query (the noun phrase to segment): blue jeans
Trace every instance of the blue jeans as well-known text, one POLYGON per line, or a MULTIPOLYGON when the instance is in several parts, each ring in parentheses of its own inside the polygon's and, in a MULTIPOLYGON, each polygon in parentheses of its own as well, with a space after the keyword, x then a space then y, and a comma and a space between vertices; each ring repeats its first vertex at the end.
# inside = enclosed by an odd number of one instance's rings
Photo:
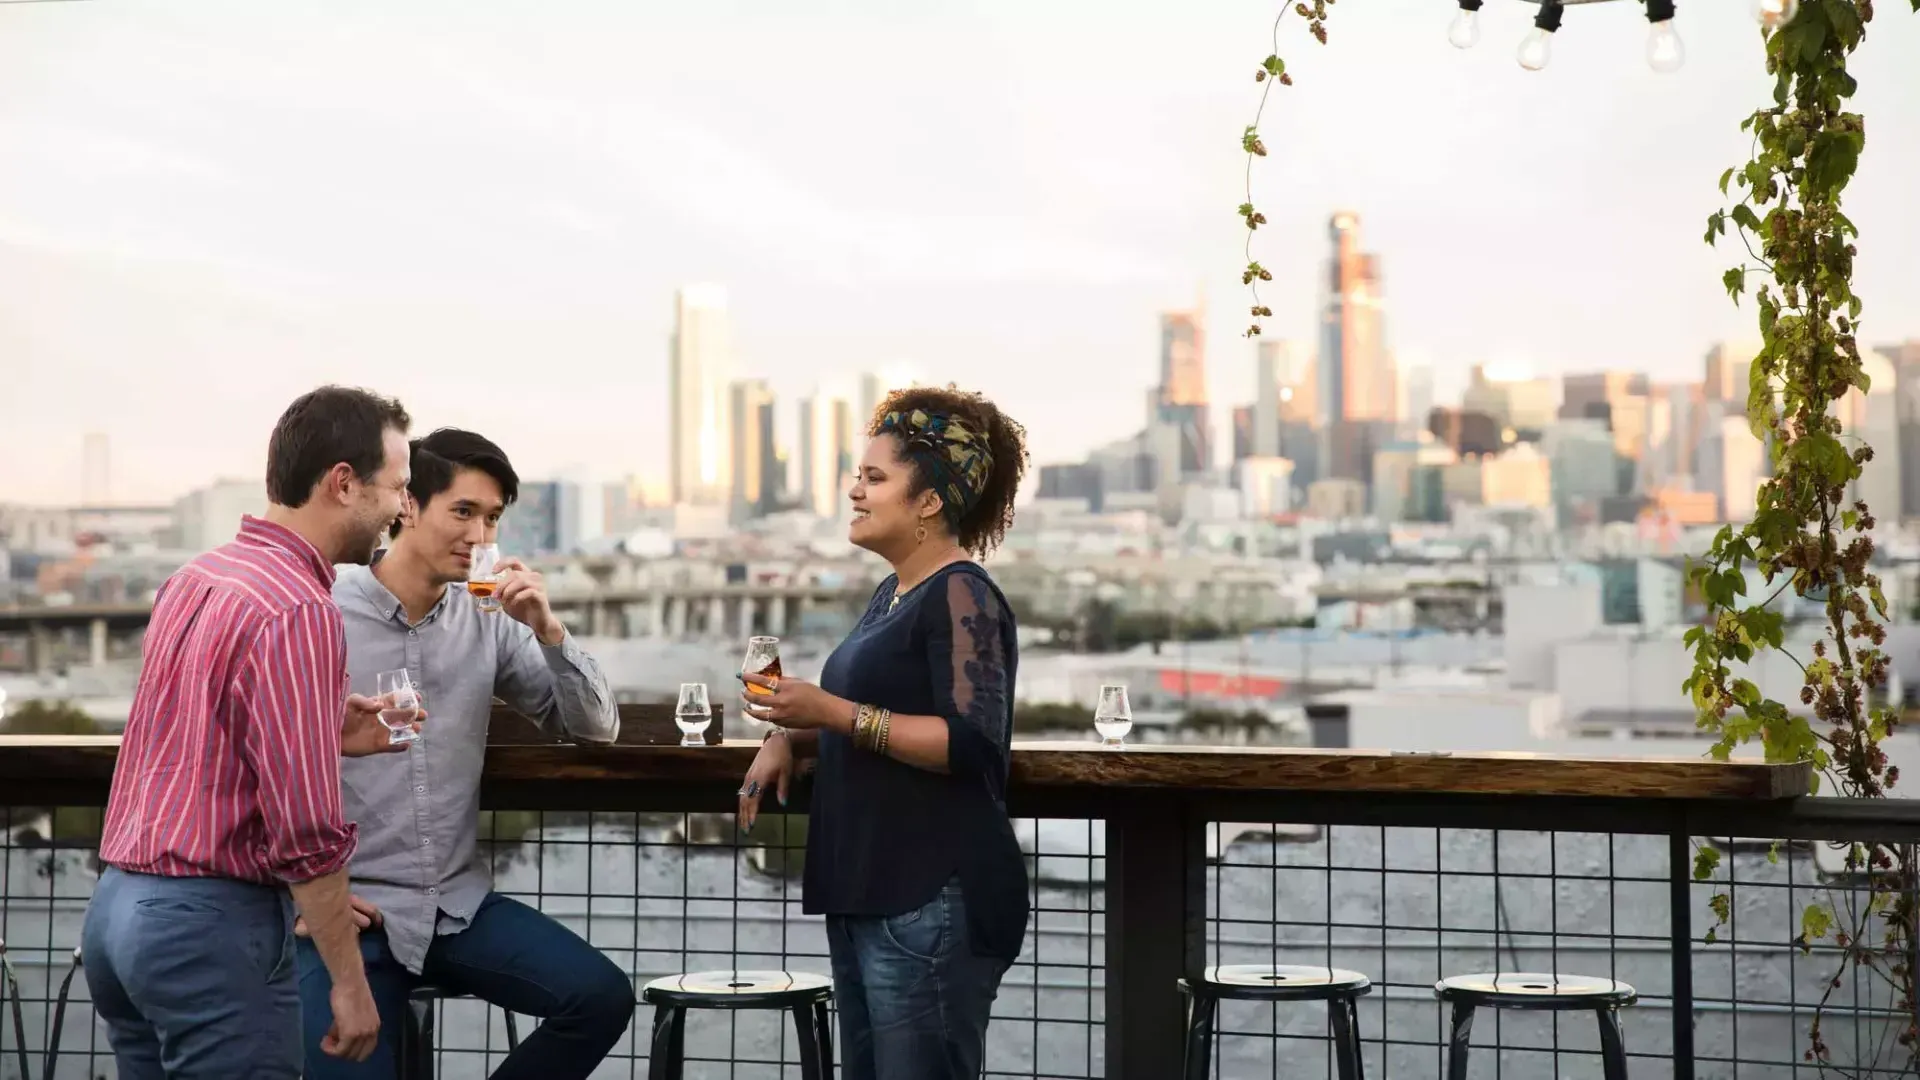
POLYGON ((291 896, 284 889, 218 878, 172 878, 132 873, 106 866, 87 908, 81 939, 85 978, 97 1016, 105 1023, 120 1080, 298 1080, 301 1070, 301 1016, 294 974, 291 896))
POLYGON ((981 1074, 990 1009, 1009 963, 972 953, 960 885, 951 882, 931 902, 915 910, 892 917, 828 916, 826 922, 841 1034, 842 1080, 976 1080, 981 1074))
POLYGON ((631 1023, 635 1006, 633 979, 598 950, 538 910, 494 892, 481 903, 468 926, 456 934, 436 936, 427 953, 420 976, 413 975, 394 958, 383 932, 373 928, 360 936, 363 963, 382 1024, 377 1047, 367 1062, 355 1063, 324 1054, 318 1042, 331 1025, 331 981, 315 947, 304 937, 298 941, 299 995, 305 1018, 306 1080, 393 1080, 399 1075, 398 1042, 411 990, 428 982, 452 994, 470 995, 515 1013, 545 1020, 492 1074, 493 1080, 583 1080, 593 1072, 631 1023))

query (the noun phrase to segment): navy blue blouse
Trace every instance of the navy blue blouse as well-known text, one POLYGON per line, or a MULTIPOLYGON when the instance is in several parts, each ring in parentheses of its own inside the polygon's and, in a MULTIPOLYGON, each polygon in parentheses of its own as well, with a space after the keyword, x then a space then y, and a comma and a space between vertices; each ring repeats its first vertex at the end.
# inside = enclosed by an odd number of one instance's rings
POLYGON ((860 621, 824 664, 819 685, 842 698, 904 714, 942 717, 949 727, 949 773, 935 773, 855 748, 848 737, 823 730, 812 792, 802 906, 809 913, 866 916, 897 916, 927 904, 956 877, 964 895, 973 952, 1012 961, 1019 955, 1029 913, 1026 866, 1006 812, 1016 668, 1018 661, 1015 621, 1004 597, 982 566, 960 561, 942 568, 893 604, 898 582, 892 575, 880 584, 860 621))

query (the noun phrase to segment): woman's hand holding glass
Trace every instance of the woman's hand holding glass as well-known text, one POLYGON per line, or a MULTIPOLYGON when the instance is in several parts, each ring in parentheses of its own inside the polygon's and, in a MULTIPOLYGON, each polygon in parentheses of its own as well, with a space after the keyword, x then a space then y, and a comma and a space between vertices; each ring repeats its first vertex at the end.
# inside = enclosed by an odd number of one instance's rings
POLYGON ((846 733, 851 731, 855 706, 809 682, 787 676, 772 677, 743 672, 739 676, 744 683, 759 690, 742 690, 741 699, 750 717, 787 729, 803 730, 823 729, 846 733))

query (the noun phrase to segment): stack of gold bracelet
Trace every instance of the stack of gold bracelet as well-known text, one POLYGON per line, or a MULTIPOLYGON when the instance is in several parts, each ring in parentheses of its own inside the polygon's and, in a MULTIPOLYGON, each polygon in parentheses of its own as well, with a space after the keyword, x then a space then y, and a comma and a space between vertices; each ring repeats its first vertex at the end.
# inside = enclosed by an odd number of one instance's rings
POLYGON ((852 736, 855 747, 885 756, 890 732, 891 711, 862 704, 857 707, 852 736))

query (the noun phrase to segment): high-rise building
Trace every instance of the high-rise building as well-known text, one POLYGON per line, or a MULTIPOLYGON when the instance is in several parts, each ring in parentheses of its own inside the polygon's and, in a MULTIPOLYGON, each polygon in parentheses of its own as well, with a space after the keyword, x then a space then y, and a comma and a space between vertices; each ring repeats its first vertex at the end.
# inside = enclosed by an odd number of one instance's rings
POLYGON ((1161 316, 1160 381, 1152 397, 1149 425, 1163 425, 1174 430, 1177 440, 1177 470, 1182 478, 1203 473, 1212 466, 1212 446, 1206 382, 1203 311, 1167 312, 1161 316))
POLYGON ((1401 372, 1398 382, 1400 400, 1395 411, 1402 433, 1411 435, 1424 429, 1435 403, 1435 375, 1431 364, 1412 364, 1401 372))
POLYGON ((90 432, 85 436, 83 446, 83 465, 81 495, 81 505, 88 507, 104 506, 111 500, 108 437, 104 432, 90 432))
MULTIPOLYGON (((1920 517, 1920 339, 1911 339, 1903 343, 1879 346, 1875 350, 1892 362, 1895 372, 1899 434, 1895 449, 1902 463, 1900 516, 1904 518, 1920 517)), ((1875 506, 1876 516, 1891 517, 1890 513, 1875 506)), ((1883 448, 1875 446, 1877 458, 1883 448)))
POLYGON ((767 512, 775 497, 772 481, 778 464, 772 443, 771 420, 776 400, 766 381, 761 379, 735 381, 730 389, 729 425, 731 437, 732 482, 730 516, 736 524, 767 512))
POLYGON ((1313 419, 1314 382, 1312 367, 1289 340, 1262 340, 1256 346, 1252 442, 1254 455, 1267 457, 1286 456, 1283 449, 1285 426, 1290 423, 1311 424, 1313 419))
POLYGON ((1749 396, 1749 380, 1752 359, 1761 351, 1759 342, 1718 342, 1706 354, 1703 387, 1703 396, 1706 401, 1726 403, 1743 415, 1749 396))
POLYGON ((670 346, 668 382, 671 496, 675 503, 725 503, 732 489, 728 393, 731 365, 725 293, 721 286, 702 284, 683 287, 676 295, 675 324, 670 346))
POLYGON ((1561 419, 1585 419, 1602 421, 1614 438, 1615 450, 1621 457, 1637 463, 1645 457, 1650 423, 1649 379, 1644 373, 1608 371, 1600 373, 1568 376, 1563 380, 1563 395, 1560 415, 1561 419))
POLYGON ((502 515, 498 533, 498 542, 503 555, 523 557, 574 553, 579 549, 582 491, 579 485, 568 480, 522 482, 516 502, 502 515))
POLYGON ((1902 502, 1903 472, 1906 465, 1899 451, 1899 427, 1897 377, 1893 360, 1882 353, 1869 351, 1861 353, 1862 370, 1871 385, 1864 395, 1856 386, 1840 399, 1837 412, 1845 433, 1876 449, 1872 460, 1864 464, 1849 493, 1850 499, 1865 501, 1881 528, 1897 524, 1902 502))
POLYGON ((1318 380, 1319 419, 1326 448, 1321 463, 1325 475, 1364 481, 1370 478, 1372 450, 1386 441, 1396 420, 1397 389, 1393 363, 1385 341, 1383 291, 1378 257, 1360 250, 1359 217, 1343 210, 1332 217, 1328 226, 1332 249, 1328 262, 1321 316, 1318 380))
POLYGON ((844 400, 831 397, 817 389, 814 394, 799 403, 798 446, 801 505, 820 517, 833 518, 841 511, 843 480, 850 472, 850 465, 844 469, 841 464, 846 447, 844 431, 848 408, 844 400))

